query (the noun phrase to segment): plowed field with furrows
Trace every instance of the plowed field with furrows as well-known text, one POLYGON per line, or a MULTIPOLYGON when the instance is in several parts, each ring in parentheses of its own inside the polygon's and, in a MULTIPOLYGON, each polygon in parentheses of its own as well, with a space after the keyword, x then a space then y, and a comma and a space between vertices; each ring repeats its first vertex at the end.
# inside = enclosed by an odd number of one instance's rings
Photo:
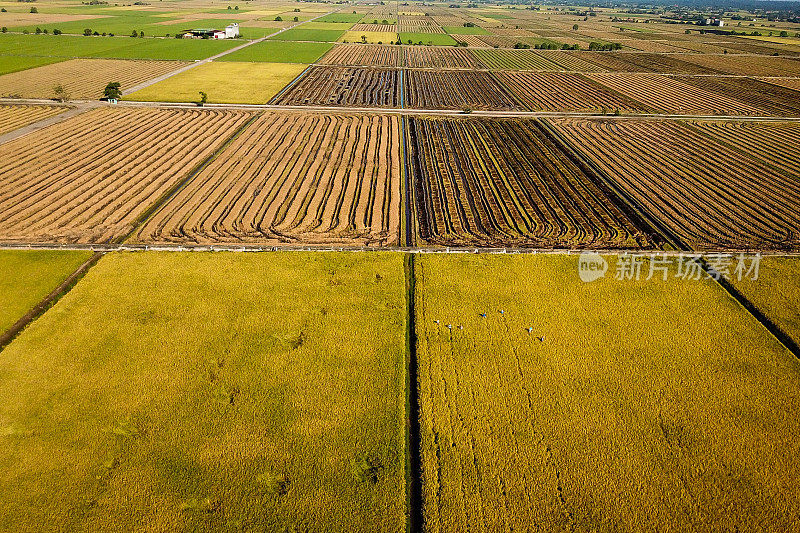
POLYGON ((596 183, 567 158, 533 120, 467 120, 411 118, 408 124, 415 205, 418 218, 420 236, 425 243, 446 246, 501 246, 631 248, 652 243, 596 183))
POLYGON ((46 106, 32 105, 0 105, 0 135, 4 134, 28 125, 61 113, 67 110, 67 107, 46 106))
POLYGON ((400 201, 400 144, 398 118, 391 116, 357 116, 281 113, 268 113, 257 120, 147 222, 136 235, 138 242, 299 244, 397 245, 399 237, 400 201))
POLYGON ((131 230, 136 218, 206 157, 211 154, 252 115, 244 112, 104 108, 82 114, 28 136, 0 145, 0 242, 67 242, 100 243, 121 237, 131 230))
POLYGON ((394 69, 384 69, 312 66, 295 84, 282 94, 273 99, 270 103, 278 105, 308 105, 362 107, 399 107, 399 71, 394 69))
POLYGON ((800 91, 750 78, 731 77, 688 76, 676 78, 683 83, 711 92, 725 96, 764 110, 766 114, 781 116, 800 116, 800 91))
POLYGON ((515 96, 533 111, 596 112, 602 110, 612 111, 616 109, 627 111, 646 110, 645 106, 631 99, 612 91, 582 75, 575 73, 498 72, 496 75, 502 84, 509 88, 515 96))
POLYGON ((800 250, 800 178, 775 171, 767 165, 680 123, 665 121, 624 121, 563 119, 553 121, 558 131, 622 189, 687 246, 694 249, 725 249, 800 250))
POLYGON ((512 94, 499 83, 491 73, 482 71, 446 71, 406 70, 404 79, 406 107, 422 109, 463 109, 467 108, 482 110, 524 110, 524 106, 516 100, 512 94))

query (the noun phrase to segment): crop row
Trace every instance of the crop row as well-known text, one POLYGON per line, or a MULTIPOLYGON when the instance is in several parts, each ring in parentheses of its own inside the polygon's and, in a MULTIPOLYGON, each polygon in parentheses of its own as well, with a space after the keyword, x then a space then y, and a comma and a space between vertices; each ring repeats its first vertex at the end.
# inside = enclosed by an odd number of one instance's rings
POLYGON ((141 242, 242 243, 280 244, 284 243, 329 244, 397 245, 399 236, 400 193, 399 119, 391 116, 348 116, 313 114, 268 113, 261 117, 147 222, 135 238, 141 242))
POLYGON ((415 197, 420 236, 425 243, 445 246, 460 245, 566 247, 634 247, 651 242, 593 180, 570 161, 533 121, 414 119, 409 120, 408 131, 415 197))
POLYGON ((0 105, 0 135, 4 134, 19 128, 64 112, 67 109, 63 107, 45 106, 19 105, 0 105))
MULTIPOLYGON (((696 129, 671 121, 658 122, 578 120, 563 119, 555 122, 559 132, 644 209, 657 219, 679 242, 694 249, 756 249, 791 250, 800 247, 800 176, 786 164, 780 173, 757 157, 748 157, 747 151, 759 152, 757 137, 741 151, 696 129)), ((775 142, 773 148, 787 150, 775 142)), ((780 135, 781 130, 774 130, 772 135, 780 135)))
POLYGON ((142 212, 175 184, 177 180, 215 150, 234 130, 245 122, 249 115, 242 112, 183 111, 155 109, 115 109, 105 108, 83 114, 25 137, 0 145, 0 242, 105 242, 125 235, 142 212))

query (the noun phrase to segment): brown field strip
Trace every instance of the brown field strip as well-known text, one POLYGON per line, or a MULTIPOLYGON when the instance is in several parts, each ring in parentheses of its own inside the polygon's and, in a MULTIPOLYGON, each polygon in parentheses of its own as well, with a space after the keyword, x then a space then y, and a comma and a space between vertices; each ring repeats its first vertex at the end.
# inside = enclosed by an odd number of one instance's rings
POLYGON ((63 87, 68 98, 77 99, 97 99, 103 96, 103 90, 110 81, 120 82, 123 90, 145 81, 178 69, 189 64, 175 61, 155 61, 98 59, 75 59, 8 74, 0 76, 0 97, 12 96, 26 98, 51 98, 55 97, 54 86, 59 85, 63 87))
POLYGON ((775 85, 795 90, 796 91, 800 91, 800 78, 782 78, 778 79, 774 78, 769 78, 761 80, 775 85))
POLYGON ((586 76, 618 93, 637 101, 646 103, 650 107, 667 113, 709 115, 738 115, 759 116, 765 114, 761 109, 746 104, 738 100, 693 86, 682 83, 677 79, 656 74, 636 73, 593 73, 586 76))
POLYGON ((525 110, 524 106, 515 99, 513 95, 498 82, 491 73, 482 71, 449 71, 407 70, 404 79, 405 101, 406 107, 421 109, 458 109, 497 110, 525 110))
POLYGON ((560 133, 653 216, 689 247, 702 250, 719 249, 800 250, 800 175, 777 171, 681 123, 666 121, 623 121, 562 119, 551 121, 560 133))
POLYGON ((361 107, 399 107, 399 69, 385 69, 312 66, 294 85, 269 103, 279 105, 311 105, 361 107))
POLYGON ((46 106, 32 105, 0 105, 0 135, 7 133, 28 125, 59 114, 70 108, 66 107, 46 106))
POLYGON ((318 63, 322 65, 355 66, 365 66, 396 67, 400 65, 401 52, 398 48, 390 46, 355 44, 343 44, 334 46, 327 54, 320 59, 318 63))
POLYGON ((711 67, 697 64, 674 56, 651 53, 640 53, 590 52, 583 52, 581 57, 597 64, 609 71, 630 72, 647 72, 681 74, 710 74, 715 72, 711 67))
POLYGON ((19 139, 0 145, 0 242, 106 243, 129 232, 138 216, 204 159, 214 152, 229 136, 252 115, 244 112, 104 108, 82 114, 19 139))
POLYGON ((561 66, 545 57, 531 50, 491 50, 482 49, 472 51, 478 59, 487 68, 501 70, 525 70, 548 71, 555 71, 562 70, 561 66))
POLYGON ((397 245, 399 238, 400 204, 400 145, 399 118, 387 115, 359 116, 283 113, 265 113, 154 215, 135 235, 134 241, 152 243, 256 243, 268 245, 292 244, 397 245))
POLYGON ((678 78, 681 82, 715 93, 738 100, 742 102, 764 110, 766 114, 780 116, 790 116, 795 117, 800 116, 800 93, 799 91, 751 78, 732 77, 686 76, 678 78))
POLYGON ((531 120, 430 119, 411 118, 408 123, 415 201, 420 237, 428 244, 444 246, 499 246, 632 248, 653 243, 588 175, 584 174, 531 120))
POLYGON ((770 77, 771 76, 800 76, 800 60, 781 57, 744 55, 719 55, 693 54, 684 56, 685 60, 710 68, 722 73, 733 75, 770 77))
POLYGON ((754 122, 738 122, 692 121, 687 124, 720 143, 731 146, 789 178, 800 179, 800 124, 792 122, 783 123, 777 122, 764 123, 754 122))
POLYGON ((582 52, 575 52, 555 50, 539 50, 535 52, 542 56, 560 66, 562 70, 581 72, 600 72, 606 70, 597 64, 586 60, 581 57, 582 52))
POLYGON ((610 112, 617 109, 628 112, 647 110, 645 106, 631 99, 616 93, 580 74, 574 73, 497 72, 496 75, 500 82, 511 90, 515 96, 533 111, 594 112, 605 110, 610 112))
POLYGON ((468 50, 463 48, 446 47, 426 47, 415 46, 411 47, 404 47, 404 66, 414 68, 455 68, 470 69, 481 68, 481 63, 475 59, 472 53, 468 50))

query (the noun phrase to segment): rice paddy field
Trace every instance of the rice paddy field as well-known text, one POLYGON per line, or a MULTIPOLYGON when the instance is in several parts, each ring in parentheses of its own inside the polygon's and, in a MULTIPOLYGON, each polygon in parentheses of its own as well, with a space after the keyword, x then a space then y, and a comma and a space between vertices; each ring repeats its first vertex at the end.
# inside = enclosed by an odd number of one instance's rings
POLYGON ((305 70, 308 65, 291 63, 249 62, 231 62, 225 61, 204 64, 172 77, 126 95, 127 100, 173 102, 196 102, 200 100, 200 90, 208 94, 208 103, 265 104, 277 94, 290 82, 305 70))
POLYGON ((709 13, 694 5, 610 6, 429 3, 329 3, 293 0, 114 2, 66 0, 0 1, 0 495, 0 531, 504 532, 509 531, 800 531, 800 184, 800 3, 726 10, 721 27, 706 24, 709 13), (232 24, 239 24, 238 38, 203 38, 232 24))
POLYGON ((539 529, 552 530, 759 529, 762 523, 784 530, 797 526, 798 492, 798 461, 782 452, 794 451, 800 426, 789 415, 800 401, 797 359, 773 339, 713 282, 599 280, 589 284, 579 281, 577 258, 524 256, 511 257, 426 255, 416 262, 417 328, 421 416, 423 503, 426 531, 539 529))
POLYGON ((0 334, 6 330, 53 290, 84 262, 89 259, 91 252, 59 251, 17 251, 1 250, 0 255, 0 263, 4 274, 0 279, 0 334))
POLYGON ((368 260, 347 254, 216 255, 218 254, 113 254, 102 259, 74 289, 2 352, 0 427, 3 500, 0 528, 17 530, 58 529, 158 528, 196 530, 251 528, 274 530, 311 529, 400 532, 404 530, 404 299, 402 258, 391 254, 374 255, 368 260))

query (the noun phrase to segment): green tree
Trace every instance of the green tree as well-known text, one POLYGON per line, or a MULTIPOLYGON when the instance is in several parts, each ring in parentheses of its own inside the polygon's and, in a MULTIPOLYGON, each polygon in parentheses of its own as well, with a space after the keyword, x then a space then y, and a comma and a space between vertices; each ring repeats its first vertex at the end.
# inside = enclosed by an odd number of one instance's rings
POLYGON ((130 36, 131 37, 138 37, 138 32, 135 30, 133 30, 130 36))
POLYGON ((30 9, 30 13, 34 13, 34 14, 38 13, 38 9, 35 7, 31 7, 30 9))
POLYGON ((199 106, 203 106, 207 103, 208 95, 203 91, 199 91, 199 93, 201 97, 199 102, 198 103, 199 106))
POLYGON ((86 36, 90 36, 92 35, 92 31, 90 28, 86 28, 85 30, 84 28, 83 35, 86 36))
POLYGON ((104 90, 104 97, 108 99, 112 99, 117 100, 122 96, 121 86, 121 82, 109 82, 104 90))
POLYGON ((56 101, 63 102, 69 100, 69 95, 66 90, 61 84, 58 84, 53 87, 54 98, 56 101))
POLYGON ((574 24, 572 28, 574 30, 578 30, 579 27, 578 24, 574 24))

